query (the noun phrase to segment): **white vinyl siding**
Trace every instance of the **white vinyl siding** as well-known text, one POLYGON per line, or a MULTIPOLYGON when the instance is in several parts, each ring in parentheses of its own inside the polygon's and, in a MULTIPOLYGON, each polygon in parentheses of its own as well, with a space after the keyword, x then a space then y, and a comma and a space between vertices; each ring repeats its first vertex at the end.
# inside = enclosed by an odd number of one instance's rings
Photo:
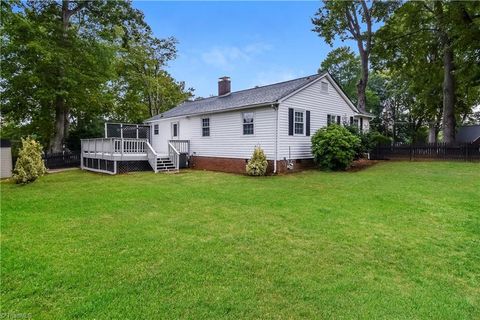
MULTIPOLYGON (((290 154, 292 159, 296 159, 311 158, 311 138, 318 129, 327 125, 327 115, 331 114, 343 118, 347 119, 355 114, 351 107, 346 102, 327 77, 325 77, 284 100, 279 106, 279 133, 278 156, 278 160, 288 159, 290 154), (310 136, 300 135, 295 134, 292 136, 288 134, 288 111, 289 107, 295 110, 301 109, 310 110, 310 136), (323 94, 322 86, 322 82, 328 82, 328 94, 323 94)), ((336 124, 337 118, 334 119, 336 124)), ((364 123, 368 122, 364 119, 364 123)))
POLYGON ((256 145, 260 146, 265 152, 269 160, 274 160, 276 112, 272 107, 262 107, 240 111, 235 111, 197 116, 184 117, 173 119, 164 119, 154 122, 159 124, 160 134, 153 137, 153 146, 155 150, 161 154, 165 154, 169 151, 167 147, 170 134, 170 123, 179 121, 179 140, 190 140, 190 147, 191 153, 197 156, 233 158, 249 159, 256 145), (243 112, 254 112, 254 135, 243 135, 243 112), (201 119, 209 117, 210 133, 209 139, 202 137, 202 123, 201 119), (162 136, 165 131, 166 135, 162 136))

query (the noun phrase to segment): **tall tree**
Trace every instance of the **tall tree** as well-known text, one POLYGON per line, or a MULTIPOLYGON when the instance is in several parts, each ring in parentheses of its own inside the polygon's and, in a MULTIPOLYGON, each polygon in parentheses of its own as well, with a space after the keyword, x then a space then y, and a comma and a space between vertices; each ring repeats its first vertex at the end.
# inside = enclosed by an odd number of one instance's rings
POLYGON ((52 1, 2 2, 2 76, 2 116, 21 123, 28 123, 37 128, 51 151, 57 152, 62 150, 72 117, 95 113, 100 114, 112 104, 112 96, 108 94, 110 81, 115 77, 114 63, 118 49, 136 35, 136 30, 148 29, 140 12, 132 8, 129 2, 121 1, 52 1))
POLYGON ((442 119, 443 138, 444 142, 450 143, 455 141, 455 130, 457 118, 462 114, 469 114, 473 106, 479 102, 480 96, 479 83, 480 85, 479 58, 478 53, 480 37, 479 19, 480 15, 480 3, 475 3, 438 1, 436 2, 408 2, 398 9, 392 17, 377 33, 377 42, 374 56, 378 56, 383 62, 383 67, 388 69, 398 76, 404 77, 409 83, 410 92, 414 95, 416 103, 427 109, 431 133, 430 141, 435 140, 437 122, 442 119))
POLYGON ((144 35, 139 39, 130 43, 128 47, 123 50, 117 64, 117 69, 119 76, 115 84, 116 90, 118 90, 119 101, 118 108, 125 110, 124 114, 129 118, 141 121, 147 117, 150 117, 165 111, 190 97, 193 93, 193 89, 186 90, 183 82, 177 82, 165 71, 165 67, 168 62, 176 57, 176 40, 173 38, 161 39, 157 39, 148 35, 144 35), (137 105, 139 108, 130 108, 131 105, 137 105))
POLYGON ((353 102, 356 103, 358 99, 357 98, 356 85, 361 73, 361 67, 359 58, 355 54, 349 47, 343 46, 345 47, 340 47, 329 52, 326 57, 322 62, 319 71, 327 70, 342 87, 342 88, 353 102))
POLYGON ((340 1, 331 1, 323 0, 323 6, 321 6, 312 21, 314 25, 314 31, 324 38, 328 44, 333 45, 333 42, 337 36, 343 41, 348 40, 352 40, 356 41, 361 61, 361 75, 357 84, 358 108, 362 111, 366 111, 366 90, 368 82, 369 72, 369 58, 374 42, 374 27, 375 23, 384 22, 398 5, 398 2, 392 1, 370 1, 362 0, 340 1))

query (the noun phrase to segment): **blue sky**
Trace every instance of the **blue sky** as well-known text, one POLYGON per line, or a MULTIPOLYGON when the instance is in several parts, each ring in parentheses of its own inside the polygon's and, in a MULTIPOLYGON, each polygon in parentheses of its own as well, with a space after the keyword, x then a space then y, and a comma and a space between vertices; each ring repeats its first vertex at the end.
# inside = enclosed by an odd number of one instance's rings
MULTIPOLYGON (((177 80, 186 82, 187 87, 194 87, 196 96, 206 97, 217 94, 217 80, 220 76, 229 75, 232 80, 232 90, 234 91, 296 78, 316 73, 321 62, 332 48, 312 31, 311 19, 320 5, 320 1, 290 2, 173 2, 149 1, 135 1, 134 6, 142 10, 155 35, 160 38, 173 36, 179 41, 177 59, 169 63, 168 70, 177 80)), ((343 44, 337 41, 335 47, 343 44)))

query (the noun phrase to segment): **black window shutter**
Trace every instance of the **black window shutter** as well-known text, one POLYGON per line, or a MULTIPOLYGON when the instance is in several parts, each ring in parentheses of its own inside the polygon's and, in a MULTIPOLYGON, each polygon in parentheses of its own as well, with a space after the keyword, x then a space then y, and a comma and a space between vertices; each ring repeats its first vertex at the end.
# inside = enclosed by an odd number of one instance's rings
POLYGON ((289 135, 293 136, 293 124, 294 110, 291 108, 288 109, 289 125, 289 135))
POLYGON ((310 136, 310 111, 307 110, 306 113, 306 136, 310 136))
POLYGON ((337 124, 340 125, 341 123, 341 117, 339 116, 337 116, 337 124))

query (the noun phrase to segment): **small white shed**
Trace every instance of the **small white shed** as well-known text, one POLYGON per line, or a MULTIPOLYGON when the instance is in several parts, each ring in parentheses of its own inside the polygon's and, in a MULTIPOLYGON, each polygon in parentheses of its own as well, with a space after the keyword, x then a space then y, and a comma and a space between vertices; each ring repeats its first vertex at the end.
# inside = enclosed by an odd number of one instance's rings
POLYGON ((8 178, 12 176, 12 161, 11 144, 9 140, 1 139, 0 140, 0 178, 8 178))

